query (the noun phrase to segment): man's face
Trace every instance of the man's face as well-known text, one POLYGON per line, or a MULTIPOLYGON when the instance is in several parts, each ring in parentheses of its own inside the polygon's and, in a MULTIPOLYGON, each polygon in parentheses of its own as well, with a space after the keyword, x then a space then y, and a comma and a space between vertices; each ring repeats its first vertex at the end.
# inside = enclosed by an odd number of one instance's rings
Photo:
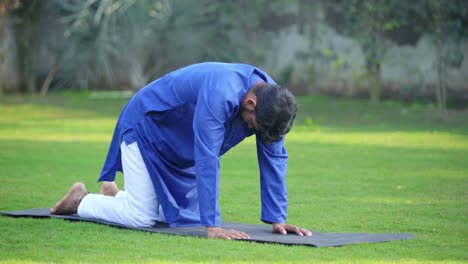
POLYGON ((258 124, 256 116, 256 106, 257 108, 256 96, 252 88, 245 96, 242 101, 241 104, 241 116, 243 120, 247 123, 248 127, 256 132, 261 132, 262 130, 261 126, 258 124))
POLYGON ((261 131, 261 127, 258 124, 256 118, 255 110, 247 110, 246 108, 242 108, 241 113, 242 118, 247 124, 249 128, 254 130, 258 132, 259 131, 261 131))

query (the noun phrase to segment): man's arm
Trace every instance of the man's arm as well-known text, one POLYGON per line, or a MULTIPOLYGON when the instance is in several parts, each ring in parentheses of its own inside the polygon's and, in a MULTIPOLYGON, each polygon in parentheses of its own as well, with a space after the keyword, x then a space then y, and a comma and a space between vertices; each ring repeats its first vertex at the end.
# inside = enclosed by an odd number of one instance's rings
POLYGON ((199 93, 195 112, 193 128, 195 135, 195 167, 199 202, 200 218, 201 224, 206 226, 207 237, 211 238, 234 239, 249 239, 248 235, 242 232, 234 230, 226 230, 220 227, 221 223, 219 204, 219 174, 220 170, 219 155, 221 147, 224 141, 225 132, 224 123, 231 118, 233 114, 237 112, 239 105, 238 99, 232 97, 230 91, 235 91, 243 85, 234 78, 216 78, 214 77, 210 79, 210 83, 201 88, 199 93), (225 79, 231 80, 228 83, 225 79))
POLYGON ((284 135, 281 140, 267 145, 263 143, 257 138, 257 153, 259 165, 261 182, 262 216, 261 221, 272 224, 272 229, 273 233, 283 234, 292 233, 302 236, 308 236, 313 235, 309 230, 289 224, 286 224, 287 212, 287 190, 285 176, 286 176, 288 155, 284 146, 284 135))
POLYGON ((269 144, 264 144, 257 136, 257 155, 260 174, 261 200, 262 205, 261 212, 261 220, 266 223, 285 223, 287 216, 288 198, 286 182, 287 164, 288 156, 284 144, 284 136, 280 141, 269 144))

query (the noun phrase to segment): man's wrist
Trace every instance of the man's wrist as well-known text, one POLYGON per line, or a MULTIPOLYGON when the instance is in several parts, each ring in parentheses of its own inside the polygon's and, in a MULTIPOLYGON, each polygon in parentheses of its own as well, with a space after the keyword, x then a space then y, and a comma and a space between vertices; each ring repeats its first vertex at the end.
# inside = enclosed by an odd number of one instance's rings
POLYGON ((221 227, 217 226, 205 226, 207 232, 217 231, 221 229, 221 227))

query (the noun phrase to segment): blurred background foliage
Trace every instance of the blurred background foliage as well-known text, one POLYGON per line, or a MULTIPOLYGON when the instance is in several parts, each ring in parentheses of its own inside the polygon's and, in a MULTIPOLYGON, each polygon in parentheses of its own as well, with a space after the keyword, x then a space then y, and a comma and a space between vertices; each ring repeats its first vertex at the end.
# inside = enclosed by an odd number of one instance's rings
POLYGON ((51 91, 76 90, 137 90, 152 80, 172 70, 193 63, 204 61, 220 61, 249 63, 265 69, 280 83, 287 85, 297 94, 322 93, 343 96, 368 97, 374 103, 387 98, 413 101, 424 100, 436 103, 442 111, 449 107, 468 107, 468 3, 462 0, 445 1, 441 0, 328 0, 318 1, 296 0, 61 0, 0 0, 0 93, 39 93, 44 95, 51 91))

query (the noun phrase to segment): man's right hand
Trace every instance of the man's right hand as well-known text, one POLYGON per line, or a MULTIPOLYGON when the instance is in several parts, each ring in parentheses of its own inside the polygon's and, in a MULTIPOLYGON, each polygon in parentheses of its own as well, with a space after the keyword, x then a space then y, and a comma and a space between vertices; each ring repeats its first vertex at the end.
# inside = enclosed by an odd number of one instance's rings
POLYGON ((246 233, 239 231, 231 229, 232 230, 227 230, 220 227, 206 227, 207 237, 210 238, 231 239, 250 239, 250 238, 246 233))

